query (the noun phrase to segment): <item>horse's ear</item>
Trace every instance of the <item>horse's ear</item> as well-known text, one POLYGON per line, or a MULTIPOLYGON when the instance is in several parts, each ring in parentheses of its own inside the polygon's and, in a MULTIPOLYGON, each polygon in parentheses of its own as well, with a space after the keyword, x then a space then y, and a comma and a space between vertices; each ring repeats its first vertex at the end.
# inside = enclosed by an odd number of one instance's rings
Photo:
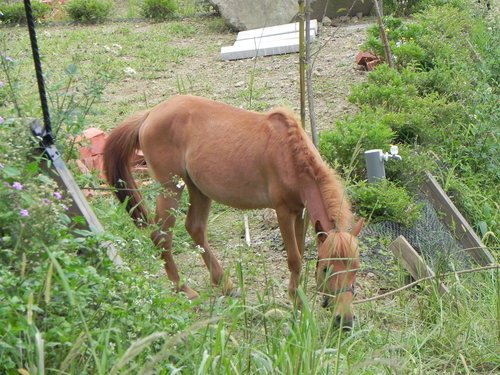
POLYGON ((364 219, 362 218, 357 221, 357 222, 354 226, 351 234, 356 237, 358 236, 362 229, 364 224, 364 219))
POLYGON ((324 231, 322 226, 320 222, 318 221, 316 221, 315 226, 315 230, 317 238, 319 242, 319 243, 323 243, 326 239, 327 237, 327 233, 324 231))

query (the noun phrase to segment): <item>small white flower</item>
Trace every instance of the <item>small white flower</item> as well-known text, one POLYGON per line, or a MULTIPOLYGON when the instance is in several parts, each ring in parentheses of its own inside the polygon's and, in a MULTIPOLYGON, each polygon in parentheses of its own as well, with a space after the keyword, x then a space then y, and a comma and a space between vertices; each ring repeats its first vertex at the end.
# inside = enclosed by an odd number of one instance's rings
POLYGON ((124 69, 124 73, 131 76, 136 74, 137 73, 134 69, 130 67, 127 67, 124 69))
POLYGON ((176 187, 180 189, 181 188, 185 186, 185 182, 181 179, 179 179, 178 184, 177 182, 176 187))

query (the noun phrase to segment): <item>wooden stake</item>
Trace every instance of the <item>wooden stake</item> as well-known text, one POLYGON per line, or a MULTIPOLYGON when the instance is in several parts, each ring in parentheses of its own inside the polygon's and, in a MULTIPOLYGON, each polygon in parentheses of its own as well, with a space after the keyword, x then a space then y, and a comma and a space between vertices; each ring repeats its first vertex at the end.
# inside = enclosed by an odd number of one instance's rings
POLYGON ((428 172, 426 172, 427 181, 423 184, 422 189, 431 202, 435 209, 444 213, 443 221, 461 244, 466 249, 470 252, 475 261, 481 265, 486 265, 495 263, 495 259, 485 246, 469 224, 456 207, 434 177, 428 172))
POLYGON ((380 38, 381 38, 384 49, 385 58, 390 68, 395 68, 395 66, 392 54, 390 48, 388 40, 387 35, 384 28, 382 15, 380 6, 378 0, 373 0, 375 10, 378 22, 379 28, 380 38))
MULTIPOLYGON (((400 236, 388 246, 396 257, 409 272, 415 280, 417 280, 428 277, 433 277, 435 275, 431 268, 426 264, 424 260, 408 242, 404 236, 400 236)), ((449 292, 448 288, 443 283, 439 283, 438 288, 440 294, 442 295, 449 292)))
POLYGON ((305 42, 305 57, 307 70, 306 71, 307 97, 308 101, 309 117, 311 129, 312 141, 315 147, 317 148, 318 144, 317 125, 316 127, 315 110, 313 93, 312 80, 312 75, 313 65, 311 61, 310 19, 310 14, 311 10, 310 5, 310 0, 305 0, 305 23, 306 27, 305 42))
POLYGON ((304 36, 305 31, 304 26, 304 15, 305 11, 304 0, 298 0, 299 10, 299 65, 300 87, 300 116, 302 127, 305 128, 305 116, 306 118, 305 109, 305 99, 306 95, 305 84, 305 40, 304 36))
POLYGON ((251 241, 249 229, 249 224, 248 215, 245 214, 244 217, 244 225, 245 235, 245 239, 247 246, 251 246, 251 241))

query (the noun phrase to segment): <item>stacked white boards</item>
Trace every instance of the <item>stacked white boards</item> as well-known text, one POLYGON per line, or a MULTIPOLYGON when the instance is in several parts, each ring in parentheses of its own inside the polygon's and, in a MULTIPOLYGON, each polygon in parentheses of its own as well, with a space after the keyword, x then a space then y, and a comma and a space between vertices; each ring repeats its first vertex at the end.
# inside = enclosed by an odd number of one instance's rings
MULTIPOLYGON (((299 22, 239 32, 236 40, 233 46, 227 46, 221 47, 220 59, 224 60, 233 60, 280 54, 294 53, 299 51, 299 22)), ((314 41, 318 31, 318 25, 317 20, 310 20, 310 40, 314 41)))

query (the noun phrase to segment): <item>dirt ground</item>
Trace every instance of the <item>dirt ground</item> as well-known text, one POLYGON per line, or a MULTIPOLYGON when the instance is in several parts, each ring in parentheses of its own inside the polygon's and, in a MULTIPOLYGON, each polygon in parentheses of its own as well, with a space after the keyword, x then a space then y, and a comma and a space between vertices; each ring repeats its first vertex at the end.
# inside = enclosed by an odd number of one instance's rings
MULTIPOLYGON (((169 47, 193 48, 197 53, 177 63, 165 63, 166 68, 151 73, 146 85, 144 81, 131 76, 117 85, 112 85, 107 89, 106 98, 110 105, 128 103, 126 117, 130 112, 143 110, 145 100, 150 107, 176 93, 186 93, 203 96, 222 101, 229 104, 259 111, 282 105, 291 106, 298 114, 300 101, 298 73, 298 54, 282 55, 232 61, 221 61, 219 57, 220 47, 234 44, 237 34, 229 33, 216 34, 203 32, 206 25, 201 21, 193 26, 200 31, 193 37, 175 39, 169 42, 169 47)), ((320 26, 318 37, 311 48, 314 55, 313 66, 313 80, 317 122, 319 129, 329 128, 339 118, 354 111, 355 107, 346 100, 350 87, 364 80, 366 73, 358 68, 355 63, 355 56, 366 37, 366 30, 374 21, 370 18, 359 20, 355 19, 338 27, 320 26)), ((150 25, 146 23, 136 25, 136 31, 148 32, 150 25)))
MULTIPOLYGON (((257 110, 263 110, 280 105, 286 105, 299 112, 298 54, 294 54, 224 62, 217 59, 220 46, 233 44, 235 34, 221 34, 219 40, 214 40, 214 35, 200 35, 178 43, 194 45, 197 51, 203 51, 182 64, 178 64, 168 73, 151 82, 148 92, 150 102, 159 102, 165 94, 165 87, 179 88, 179 80, 188 93, 205 96, 231 104, 257 110), (253 97, 250 103, 249 95, 253 76, 253 97)), ((209 221, 209 239, 221 262, 231 275, 234 281, 238 281, 237 268, 241 265, 242 275, 248 298, 256 301, 265 294, 268 299, 270 295, 280 304, 288 304, 287 289, 289 274, 280 234, 270 212, 266 211, 255 211, 243 212, 219 207, 212 211, 209 221), (251 246, 245 245, 243 217, 248 214, 251 240, 251 246)), ((355 112, 356 108, 346 100, 350 87, 365 80, 366 73, 355 65, 355 56, 366 37, 366 30, 374 21, 367 19, 348 22, 338 27, 321 27, 318 40, 314 44, 315 59, 313 72, 316 113, 319 130, 332 127, 336 119, 355 112)), ((175 258, 183 276, 191 286, 200 292, 210 292, 208 273, 196 249, 181 251, 175 258)), ((316 255, 314 240, 309 235, 304 266, 306 270, 307 289, 314 289, 314 271, 316 255)), ((363 286, 368 284, 368 278, 361 272, 358 278, 358 294, 363 295, 363 286)), ((122 95, 136 91, 132 79, 123 91, 122 95)), ((313 293, 309 292, 308 297, 313 299, 313 293)))

